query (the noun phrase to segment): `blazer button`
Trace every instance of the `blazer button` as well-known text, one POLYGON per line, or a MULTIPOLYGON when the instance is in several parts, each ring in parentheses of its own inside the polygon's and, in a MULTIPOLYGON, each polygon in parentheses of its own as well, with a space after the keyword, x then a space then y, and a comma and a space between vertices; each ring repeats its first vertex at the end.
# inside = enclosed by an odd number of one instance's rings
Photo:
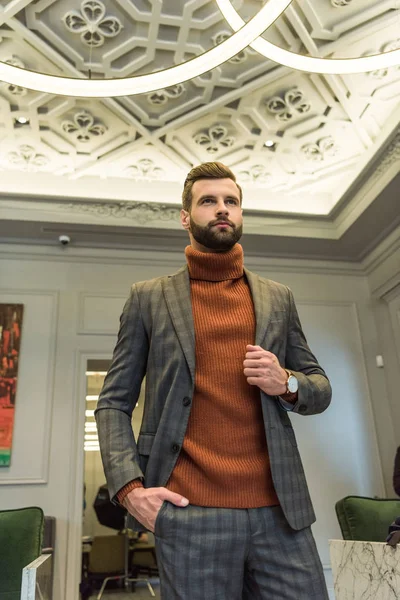
POLYGON ((188 397, 184 397, 183 401, 183 405, 186 407, 190 405, 191 403, 191 399, 188 397))
POLYGON ((172 452, 174 453, 178 453, 180 449, 180 446, 177 444, 173 444, 171 448, 172 452))
POLYGON ((303 404, 301 404, 298 409, 299 412, 302 413, 303 413, 307 412, 307 406, 303 404))

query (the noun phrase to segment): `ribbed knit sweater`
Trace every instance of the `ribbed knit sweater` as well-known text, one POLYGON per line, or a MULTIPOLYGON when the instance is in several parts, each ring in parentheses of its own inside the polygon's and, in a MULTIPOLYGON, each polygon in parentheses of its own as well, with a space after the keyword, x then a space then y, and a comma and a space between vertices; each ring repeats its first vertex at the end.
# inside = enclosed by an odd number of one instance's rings
MULTIPOLYGON (((193 505, 233 508, 251 508, 279 504, 272 482, 259 388, 248 384, 243 372, 243 362, 245 358, 247 344, 254 344, 256 324, 252 297, 243 269, 243 250, 237 243, 228 253, 201 253, 188 246, 185 251, 189 270, 195 337, 195 385, 188 425, 179 457, 166 487, 186 497, 193 505)), ((133 488, 141 484, 132 481, 118 493, 119 501, 133 488)))

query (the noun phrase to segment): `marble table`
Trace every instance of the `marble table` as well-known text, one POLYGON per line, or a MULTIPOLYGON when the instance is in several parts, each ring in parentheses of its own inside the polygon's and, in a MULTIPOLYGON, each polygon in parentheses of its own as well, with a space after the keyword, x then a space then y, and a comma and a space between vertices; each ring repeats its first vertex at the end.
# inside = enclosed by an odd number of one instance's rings
POLYGON ((330 540, 330 553, 334 584, 335 600, 398 600, 400 596, 400 547, 393 548, 384 543, 356 541, 330 540))

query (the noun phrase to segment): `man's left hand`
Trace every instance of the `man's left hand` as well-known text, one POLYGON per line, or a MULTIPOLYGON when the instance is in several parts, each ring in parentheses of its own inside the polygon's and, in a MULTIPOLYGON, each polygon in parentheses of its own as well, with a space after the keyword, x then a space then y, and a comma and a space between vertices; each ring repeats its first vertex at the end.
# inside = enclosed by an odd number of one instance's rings
POLYGON ((258 386, 264 393, 274 396, 279 396, 286 393, 286 385, 288 377, 286 372, 280 365, 277 357, 272 353, 263 349, 259 346, 247 345, 245 350, 247 350, 244 362, 244 374, 249 384, 258 386))

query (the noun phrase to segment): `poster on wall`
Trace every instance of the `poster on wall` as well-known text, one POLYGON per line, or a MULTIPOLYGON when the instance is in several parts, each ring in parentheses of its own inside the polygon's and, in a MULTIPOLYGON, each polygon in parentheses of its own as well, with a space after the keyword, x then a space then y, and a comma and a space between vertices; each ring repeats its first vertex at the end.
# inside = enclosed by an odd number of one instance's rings
POLYGON ((0 304, 0 467, 10 467, 15 408, 15 404, 18 374, 19 359, 23 311, 23 305, 19 304, 0 304))

